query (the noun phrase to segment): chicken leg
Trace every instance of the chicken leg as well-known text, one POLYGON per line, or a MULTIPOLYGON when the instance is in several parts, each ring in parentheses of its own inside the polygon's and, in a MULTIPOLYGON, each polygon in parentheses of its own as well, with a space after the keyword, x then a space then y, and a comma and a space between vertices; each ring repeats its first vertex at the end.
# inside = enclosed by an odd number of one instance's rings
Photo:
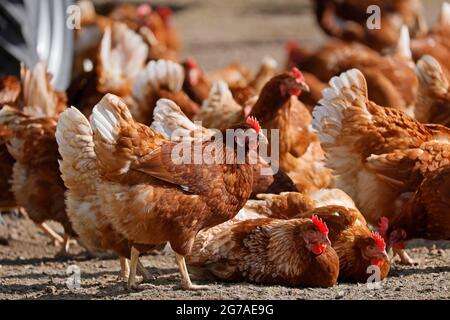
POLYGON ((128 259, 124 257, 120 257, 120 266, 121 268, 118 276, 118 280, 120 281, 127 280, 129 279, 130 271, 129 261, 128 259))
POLYGON ((401 264, 408 265, 414 265, 418 263, 412 259, 407 253, 404 249, 393 249, 394 253, 398 255, 400 258, 400 260, 401 264))
POLYGON ((191 282, 186 265, 184 256, 175 253, 177 262, 179 267, 182 278, 181 283, 181 287, 185 290, 204 290, 209 288, 208 286, 202 285, 195 285, 191 282))
POLYGON ((143 280, 144 281, 156 280, 156 276, 151 274, 145 267, 138 258, 137 267, 137 273, 138 271, 141 276, 142 274, 143 280))
POLYGON ((64 242, 63 238, 57 233, 53 230, 45 223, 44 222, 42 223, 36 224, 41 230, 53 239, 55 245, 62 245, 64 242))
POLYGON ((139 287, 138 286, 136 282, 136 271, 139 260, 139 252, 135 247, 131 247, 131 251, 130 272, 128 280, 128 289, 136 289, 139 287))
POLYGON ((66 257, 68 256, 70 244, 71 242, 69 234, 68 235, 65 231, 63 238, 62 247, 60 251, 58 252, 56 256, 59 257, 66 257))

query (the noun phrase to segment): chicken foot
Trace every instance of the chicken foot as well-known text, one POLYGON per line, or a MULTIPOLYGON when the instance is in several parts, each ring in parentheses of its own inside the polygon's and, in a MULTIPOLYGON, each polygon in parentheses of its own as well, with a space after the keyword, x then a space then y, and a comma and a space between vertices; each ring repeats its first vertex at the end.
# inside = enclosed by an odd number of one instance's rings
POLYGON ((120 269, 121 267, 118 277, 118 281, 125 281, 129 279, 130 270, 129 261, 128 259, 124 257, 120 257, 120 269))
POLYGON ((64 241, 62 237, 48 226, 45 222, 37 224, 36 224, 42 231, 52 238, 53 241, 56 246, 64 244, 64 241))
POLYGON ((70 244, 70 238, 68 234, 66 233, 64 233, 63 238, 62 247, 60 251, 58 252, 56 256, 59 257, 67 257, 68 255, 70 244))
POLYGON ((408 265, 414 265, 418 263, 412 259, 407 253, 404 249, 393 249, 394 253, 398 255, 400 258, 400 260, 401 264, 408 265))
POLYGON ((136 271, 139 258, 139 251, 134 247, 132 247, 131 250, 130 270, 130 272, 127 285, 128 289, 132 289, 135 290, 138 288, 138 284, 136 282, 136 271))
POLYGON ((191 282, 186 265, 184 256, 175 253, 177 262, 179 267, 182 278, 181 283, 181 287, 185 290, 204 290, 209 288, 208 286, 204 285, 195 285, 191 282))

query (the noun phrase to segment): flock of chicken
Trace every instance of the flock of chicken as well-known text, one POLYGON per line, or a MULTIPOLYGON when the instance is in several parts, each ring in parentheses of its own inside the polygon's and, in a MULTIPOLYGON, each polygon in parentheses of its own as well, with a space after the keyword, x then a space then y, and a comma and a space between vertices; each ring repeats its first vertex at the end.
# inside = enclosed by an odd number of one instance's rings
POLYGON ((0 205, 3 211, 19 208, 68 253, 71 237, 75 239, 93 255, 111 251, 120 257, 120 278, 127 279, 129 288, 137 288, 137 272, 147 281, 153 277, 138 259, 140 255, 170 245, 175 253, 183 289, 199 289, 203 287, 191 283, 186 265, 223 280, 295 286, 332 286, 338 281, 365 282, 370 275, 369 266, 379 267, 380 280, 387 276, 390 268, 388 249, 399 255, 402 263, 414 263, 404 250, 404 241, 415 238, 450 240, 450 59, 450 6, 444 3, 440 19, 428 31, 418 0, 368 1, 379 5, 383 14, 382 31, 365 29, 366 1, 316 1, 317 18, 324 30, 335 38, 313 52, 289 41, 286 71, 277 71, 277 64, 272 58, 264 58, 255 76, 245 66, 234 64, 207 74, 203 72, 194 59, 178 60, 180 41, 170 22, 171 10, 164 7, 154 9, 148 5, 118 5, 97 14, 91 2, 81 1, 83 27, 75 32, 78 40, 95 29, 101 37, 76 51, 74 79, 67 93, 54 91, 44 65, 39 63, 32 69, 22 68, 20 80, 8 75, 0 79, 0 205), (236 139, 233 144, 222 143, 214 155, 224 161, 213 164, 176 164, 170 156, 178 144, 187 142, 194 152, 194 142, 200 142, 202 151, 212 146, 209 129, 241 129, 257 134, 261 143, 272 141, 263 137, 261 129, 279 129, 279 171, 263 176, 260 168, 271 168, 261 157, 256 165, 237 161, 237 146, 246 146, 246 158, 259 147, 246 140, 236 139), (57 221, 65 228, 63 238, 45 223, 49 220, 57 221))

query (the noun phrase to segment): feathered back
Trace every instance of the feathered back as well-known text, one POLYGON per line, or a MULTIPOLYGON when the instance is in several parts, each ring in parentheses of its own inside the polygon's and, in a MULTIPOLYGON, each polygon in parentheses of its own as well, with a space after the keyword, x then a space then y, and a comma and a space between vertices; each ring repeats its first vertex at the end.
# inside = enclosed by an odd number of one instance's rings
POLYGON ((112 27, 107 27, 104 33, 101 43, 97 70, 98 78, 98 87, 99 91, 104 93, 111 92, 124 96, 131 93, 132 82, 144 67, 148 54, 148 48, 141 36, 130 29, 124 24, 115 22, 112 27))
POLYGON ((38 117, 39 116, 56 116, 65 109, 67 100, 65 95, 66 94, 54 91, 50 81, 51 77, 47 72, 44 63, 41 62, 35 65, 34 69, 27 69, 23 64, 21 67, 22 99, 22 105, 24 113, 38 117))
POLYGON ((164 137, 173 141, 178 141, 188 139, 193 139, 194 135, 198 135, 201 139, 210 137, 213 132, 196 124, 192 123, 192 121, 188 119, 177 104, 168 99, 160 99, 157 103, 153 113, 153 121, 151 125, 151 128, 161 133, 164 137))
POLYGON ((214 83, 210 91, 208 99, 204 101, 202 107, 199 112, 193 119, 197 121, 202 121, 202 126, 209 128, 216 128, 220 129, 228 127, 238 123, 242 121, 244 117, 243 108, 235 101, 227 84, 223 80, 219 80, 214 83))
POLYGON ((438 123, 446 125, 450 124, 450 106, 448 103, 450 100, 449 87, 449 83, 439 63, 431 56, 425 55, 417 62, 416 69, 416 73, 419 80, 419 89, 415 109, 416 120, 427 123, 438 123))
POLYGON ((133 86, 133 96, 140 102, 144 102, 150 93, 162 88, 166 89, 172 92, 177 92, 181 90, 184 82, 184 69, 179 63, 167 60, 161 59, 157 61, 151 60, 145 68, 139 73, 133 86))

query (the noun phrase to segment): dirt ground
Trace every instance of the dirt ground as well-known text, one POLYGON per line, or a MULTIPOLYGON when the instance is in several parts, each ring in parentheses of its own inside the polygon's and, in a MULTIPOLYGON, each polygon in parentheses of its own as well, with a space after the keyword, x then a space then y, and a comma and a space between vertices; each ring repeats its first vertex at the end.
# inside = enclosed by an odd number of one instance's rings
MULTIPOLYGON (((394 263, 389 276, 378 290, 368 289, 366 284, 354 284, 340 283, 332 288, 290 288, 278 286, 260 286, 248 284, 225 284, 217 282, 201 282, 193 275, 193 281, 210 285, 210 290, 197 292, 186 292, 179 289, 178 284, 180 279, 173 255, 169 252, 143 257, 143 263, 149 270, 159 274, 154 282, 141 284, 141 291, 129 292, 124 283, 116 281, 119 268, 118 260, 113 257, 89 259, 80 247, 73 246, 74 257, 68 259, 54 258, 58 250, 28 219, 7 214, 0 218, 0 299, 208 299, 394 299, 450 299, 450 243, 417 240, 407 244, 408 253, 419 262, 419 266, 402 266, 394 263), (80 288, 68 289, 67 282, 72 276, 70 270, 80 270, 80 288)), ((316 46, 327 39, 315 24, 308 1, 269 0, 231 1, 212 0, 208 1, 176 0, 165 4, 173 5, 177 9, 174 24, 181 34, 184 42, 183 56, 193 55, 207 71, 237 60, 255 69, 264 56, 270 55, 282 63, 284 58, 284 42, 289 39, 297 39, 303 44, 316 46)), ((425 1, 430 22, 436 17, 441 1, 425 1)))

